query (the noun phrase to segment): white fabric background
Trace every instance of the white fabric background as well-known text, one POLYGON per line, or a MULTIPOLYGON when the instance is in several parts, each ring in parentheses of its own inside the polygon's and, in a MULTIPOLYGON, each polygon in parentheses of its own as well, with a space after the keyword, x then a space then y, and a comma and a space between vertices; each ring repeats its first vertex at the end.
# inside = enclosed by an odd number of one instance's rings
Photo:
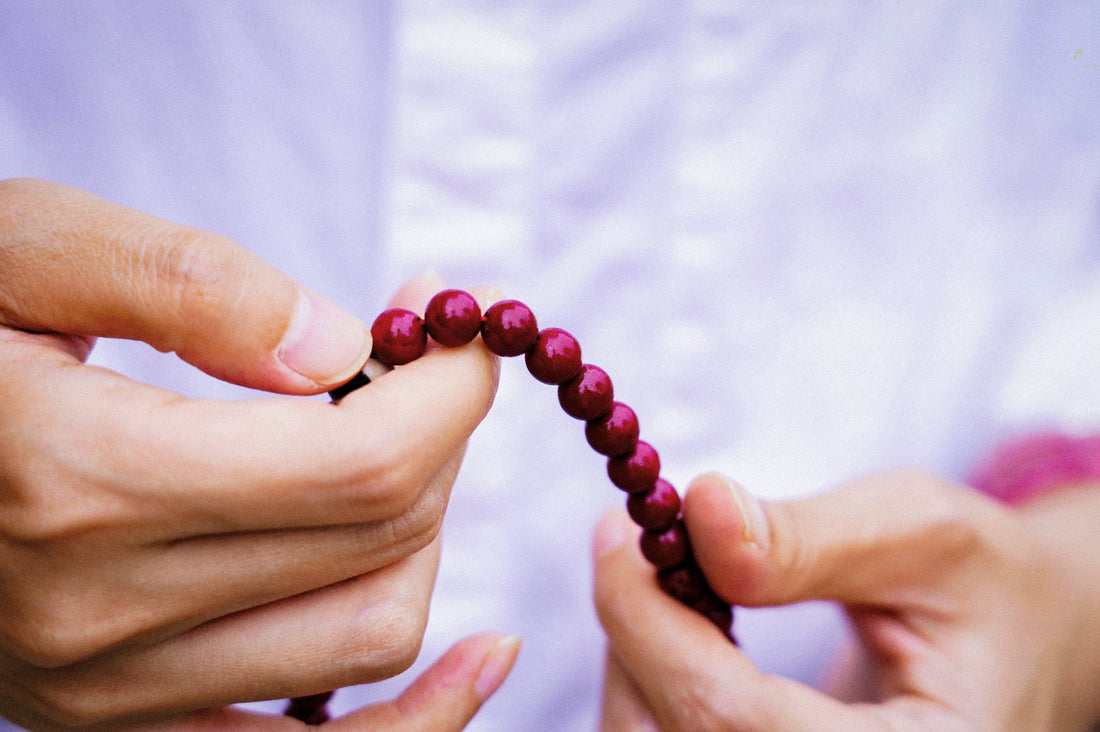
MULTIPOLYGON (((587 360, 606 368, 678 487, 704 470, 721 469, 766 498, 820 491, 862 473, 905 462, 959 477, 985 448, 1008 433, 1045 424, 1085 430, 1100 423, 1100 6, 1094 2, 931 2, 886 8, 859 2, 487 2, 0 3, 0 176, 31 175, 78 185, 114 201, 229 235, 369 322, 402 280, 433 268, 456 286, 493 282, 581 340, 587 360)), ((472 730, 578 730, 595 725, 603 641, 590 602, 589 537, 599 513, 622 499, 549 389, 527 378, 521 363, 506 363, 496 406, 473 440, 446 520, 443 562, 423 655, 409 675, 339 695, 336 710, 394 694, 460 636, 488 627, 523 634, 526 643, 513 676, 473 722, 472 730)), ((738 635, 763 668, 814 681, 843 627, 834 609, 812 606, 738 613, 738 635)), ((247 397, 138 344, 100 342, 92 360, 196 396, 247 397)))

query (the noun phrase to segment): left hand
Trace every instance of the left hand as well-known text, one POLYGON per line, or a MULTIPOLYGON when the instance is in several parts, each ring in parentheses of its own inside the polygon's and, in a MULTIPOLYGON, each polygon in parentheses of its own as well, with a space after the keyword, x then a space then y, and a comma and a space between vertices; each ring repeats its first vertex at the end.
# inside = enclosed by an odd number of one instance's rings
POLYGON ((310 726, 289 717, 258 714, 231 708, 214 709, 191 714, 181 719, 163 722, 154 727, 142 727, 147 732, 280 732, 292 730, 322 729, 337 732, 456 732, 463 729, 484 703, 497 689, 511 670, 519 650, 518 640, 495 633, 483 633, 460 640, 394 700, 372 704, 318 726, 310 726))
POLYGON ((826 494, 788 503, 761 503, 716 475, 699 478, 685 494, 684 513, 698 562, 718 594, 737 605, 764 606, 827 598, 845 605, 863 652, 829 695, 790 680, 762 673, 706 620, 662 593, 636 546, 636 530, 620 515, 607 516, 596 533, 595 600, 609 643, 602 726, 603 730, 931 730, 1083 730, 1100 718, 1100 594, 1095 539, 1100 522, 1100 490, 1068 490, 1018 512, 968 490, 918 472, 896 471, 868 478, 826 494))

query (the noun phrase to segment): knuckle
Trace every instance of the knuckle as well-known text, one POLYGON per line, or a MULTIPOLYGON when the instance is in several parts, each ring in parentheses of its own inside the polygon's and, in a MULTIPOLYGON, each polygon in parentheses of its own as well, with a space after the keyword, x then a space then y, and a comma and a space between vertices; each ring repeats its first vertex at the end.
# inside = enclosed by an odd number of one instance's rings
POLYGON ((153 275, 154 296, 165 297, 169 305, 185 324, 194 321, 205 324, 209 323, 209 316, 217 312, 222 303, 240 289, 231 285, 236 276, 236 269, 233 255, 234 249, 222 238, 199 229, 183 227, 174 228, 161 234, 152 248, 142 254, 150 259, 147 263, 153 275))
POLYGON ((58 610, 57 606, 81 605, 80 598, 65 599, 57 596, 43 597, 39 595, 24 602, 25 608, 12 614, 24 620, 15 623, 14 631, 5 631, 5 644, 11 652, 24 661, 37 668, 54 669, 70 665, 90 658, 105 645, 94 628, 88 627, 83 617, 76 617, 72 611, 58 610))
POLYGON ((356 654, 353 660, 357 666, 352 672, 358 677, 390 678, 408 669, 419 655, 427 622, 427 603, 410 599, 401 602, 390 603, 372 617, 370 633, 358 636, 371 646, 356 654))
POLYGON ((103 708, 102 702, 93 695, 69 688, 69 685, 47 685, 35 691, 33 705, 37 717, 49 720, 51 728, 64 730, 87 728, 103 722, 110 716, 103 708))

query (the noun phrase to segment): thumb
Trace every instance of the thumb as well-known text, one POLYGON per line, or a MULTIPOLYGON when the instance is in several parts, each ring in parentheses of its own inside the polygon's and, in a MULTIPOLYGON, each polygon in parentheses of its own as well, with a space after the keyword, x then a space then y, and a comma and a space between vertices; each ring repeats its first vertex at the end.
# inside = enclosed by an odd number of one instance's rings
POLYGON ((349 378, 369 356, 371 341, 367 326, 228 239, 194 228, 172 223, 104 200, 80 190, 42 181, 22 179, 0 182, 0 323, 24 330, 142 340, 162 351, 173 351, 188 362, 218 378, 245 386, 287 393, 318 393, 349 378))
POLYGON ((694 481, 684 495, 684 518, 698 562, 716 592, 732 603, 752 606, 785 604, 812 599, 826 599, 848 604, 873 603, 891 606, 899 602, 907 588, 918 585, 931 587, 944 581, 961 556, 978 542, 977 532, 984 523, 975 517, 985 504, 968 490, 918 471, 898 470, 867 477, 829 492, 796 501, 764 502, 756 500, 742 487, 717 474, 704 475, 694 481))

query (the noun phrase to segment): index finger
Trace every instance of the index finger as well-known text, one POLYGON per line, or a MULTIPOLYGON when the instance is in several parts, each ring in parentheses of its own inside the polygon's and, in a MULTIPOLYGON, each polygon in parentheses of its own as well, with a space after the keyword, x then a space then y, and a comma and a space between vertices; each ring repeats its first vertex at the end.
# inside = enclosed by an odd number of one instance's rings
POLYGON ((0 395, 3 410, 34 417, 0 422, 5 451, 18 452, 19 460, 5 461, 11 486, 20 486, 29 501, 28 511, 60 526, 102 521, 106 512, 136 526, 147 522, 150 515, 170 524, 173 535, 354 523, 391 517, 413 502, 422 486, 456 454, 492 404, 497 378, 496 359, 479 344, 431 352, 417 362, 394 371, 335 406, 307 398, 273 397, 235 401, 187 399, 171 391, 136 382, 109 370, 83 365, 74 357, 47 346, 19 342, 5 349, 0 395), (73 495, 74 500, 59 503, 49 496, 73 495), (58 490, 66 481, 71 491, 58 490))

